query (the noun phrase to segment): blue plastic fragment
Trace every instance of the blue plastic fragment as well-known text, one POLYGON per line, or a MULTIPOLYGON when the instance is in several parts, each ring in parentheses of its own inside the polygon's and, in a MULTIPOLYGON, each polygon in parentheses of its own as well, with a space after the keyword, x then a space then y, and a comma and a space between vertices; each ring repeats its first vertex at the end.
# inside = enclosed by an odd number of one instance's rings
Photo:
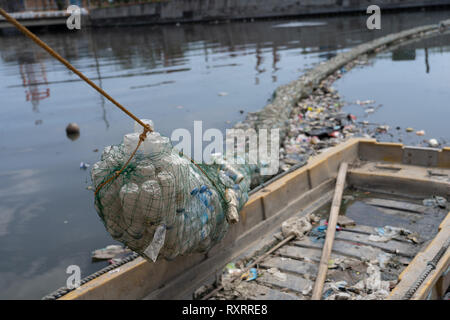
POLYGON ((256 268, 251 268, 248 272, 243 275, 242 278, 246 280, 246 281, 250 281, 254 280, 258 277, 258 273, 256 268))
POLYGON ((191 195, 196 195, 198 193, 199 189, 196 187, 191 191, 191 195))
POLYGON ((200 193, 203 193, 208 190, 208 187, 204 185, 202 185, 200 189, 200 193))
POLYGON ((329 289, 323 294, 323 298, 327 298, 329 296, 334 292, 333 289, 329 288, 331 289, 329 289))
POLYGON ((227 171, 226 174, 228 176, 234 181, 237 179, 237 175, 229 171, 227 171))
POLYGON ((198 195, 199 198, 202 203, 207 207, 209 206, 209 202, 206 196, 206 195, 201 193, 201 194, 198 195))
POLYGON ((385 235, 385 229, 383 228, 376 228, 376 230, 378 233, 378 234, 382 236, 385 235))

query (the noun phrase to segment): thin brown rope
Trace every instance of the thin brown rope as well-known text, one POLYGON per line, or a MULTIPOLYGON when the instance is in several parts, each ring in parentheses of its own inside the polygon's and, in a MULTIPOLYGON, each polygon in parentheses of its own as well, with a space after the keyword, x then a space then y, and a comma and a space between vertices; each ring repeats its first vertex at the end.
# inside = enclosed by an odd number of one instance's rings
MULTIPOLYGON (((114 175, 97 187, 95 191, 96 196, 102 187, 118 177, 128 165, 145 139, 148 133, 153 131, 150 126, 144 123, 137 117, 113 98, 101 88, 98 86, 72 65, 33 33, 1 8, 0 9, 0 14, 20 31, 49 53, 52 56, 64 65, 110 101, 138 123, 144 128, 144 132, 140 135, 140 139, 134 151, 128 160, 120 170, 116 171, 114 175)), ((194 160, 190 159, 190 160, 210 181, 215 187, 219 190, 214 182, 206 173, 194 160)), ((222 194, 221 197, 225 200, 222 194)))
POLYGON ((88 78, 65 59, 61 56, 38 37, 0 7, 0 14, 20 31, 32 40, 65 66, 77 75, 88 84, 96 90, 138 123, 144 128, 144 132, 140 135, 140 139, 136 148, 129 158, 125 165, 106 181, 99 185, 95 191, 95 196, 103 186, 118 177, 128 165, 134 156, 141 144, 145 139, 148 132, 153 132, 150 126, 144 123, 137 117, 113 98, 107 93, 88 78))
POLYGON ((144 130, 139 137, 139 140, 137 145, 135 149, 132 153, 127 161, 122 167, 122 168, 114 173, 115 174, 99 185, 96 189, 94 194, 97 195, 101 188, 118 177, 128 165, 136 153, 139 148, 141 144, 146 138, 146 136, 148 132, 147 128, 144 128, 144 130))

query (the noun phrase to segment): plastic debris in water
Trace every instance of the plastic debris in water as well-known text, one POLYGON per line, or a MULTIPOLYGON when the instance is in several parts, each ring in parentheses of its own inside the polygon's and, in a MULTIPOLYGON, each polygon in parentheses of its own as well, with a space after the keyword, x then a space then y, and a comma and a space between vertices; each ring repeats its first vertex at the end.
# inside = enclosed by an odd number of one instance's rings
POLYGON ((315 145, 319 143, 320 141, 320 140, 317 136, 313 136, 310 141, 311 144, 315 145))
POLYGON ((131 253, 132 251, 128 248, 118 245, 109 245, 107 247, 93 251, 92 254, 92 259, 95 260, 108 260, 116 258, 119 255, 131 253))
POLYGON ((75 123, 69 123, 66 128, 66 132, 68 135, 73 134, 79 134, 80 132, 80 127, 75 123))
POLYGON ((363 105, 374 104, 375 102, 375 100, 368 100, 362 101, 358 100, 357 99, 356 104, 363 106, 363 105))
POLYGON ((80 169, 86 170, 89 166, 90 168, 90 165, 88 163, 82 162, 80 164, 80 169))
POLYGON ((428 143, 431 147, 435 147, 439 146, 439 142, 435 139, 430 139, 428 142, 428 143))
POLYGON ((424 136, 425 135, 425 131, 423 130, 418 130, 420 131, 416 131, 416 135, 420 136, 424 136))

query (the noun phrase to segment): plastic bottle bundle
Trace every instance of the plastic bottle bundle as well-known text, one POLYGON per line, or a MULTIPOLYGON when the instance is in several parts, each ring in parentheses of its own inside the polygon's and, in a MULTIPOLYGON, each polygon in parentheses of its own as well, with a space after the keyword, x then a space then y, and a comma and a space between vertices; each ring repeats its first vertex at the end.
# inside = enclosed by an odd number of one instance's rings
MULTIPOLYGON (((144 257, 153 261, 160 255, 167 259, 172 259, 179 255, 195 252, 203 252, 222 239, 230 224, 239 220, 238 212, 248 199, 248 193, 250 186, 250 178, 253 168, 247 165, 230 164, 219 154, 213 155, 214 163, 210 165, 202 164, 196 165, 172 147, 170 140, 153 131, 149 133, 128 165, 117 177, 100 188, 95 199, 95 207, 107 230, 113 237, 144 257)), ((137 145, 142 127, 136 123, 134 133, 126 134, 122 144, 105 147, 100 161, 92 166, 91 176, 95 189, 111 177, 124 166, 137 145)), ((141 120, 145 123, 153 127, 151 120, 141 120)))

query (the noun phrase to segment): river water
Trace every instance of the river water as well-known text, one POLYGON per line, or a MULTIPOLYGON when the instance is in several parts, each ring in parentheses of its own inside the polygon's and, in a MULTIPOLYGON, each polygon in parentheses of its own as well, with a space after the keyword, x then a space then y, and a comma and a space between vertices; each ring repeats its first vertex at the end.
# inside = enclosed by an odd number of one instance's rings
MULTIPOLYGON (((20 34, 8 31, 0 37, 0 299, 20 298, 37 299, 66 284, 68 265, 80 265, 82 278, 105 266, 107 262, 91 263, 90 251, 115 243, 105 230, 94 209, 93 192, 86 189, 90 184, 89 171, 80 169, 80 162, 96 163, 104 146, 120 143, 123 135, 133 130, 133 123, 126 115, 20 34), (65 128, 69 122, 77 122, 81 129, 81 137, 72 141, 66 137, 65 128)), ((366 30, 366 16, 335 17, 295 20, 280 20, 172 26, 153 26, 92 29, 86 28, 76 33, 65 30, 37 31, 38 35, 84 73, 139 117, 153 119, 157 130, 169 136, 175 128, 193 129, 193 120, 203 120, 203 129, 216 128, 223 130, 244 119, 247 112, 259 110, 265 105, 276 87, 296 79, 306 70, 348 48, 388 33, 439 21, 450 16, 449 11, 388 14, 382 16, 382 30, 366 30)), ((407 49, 405 60, 386 52, 376 58, 372 66, 351 71, 334 85, 348 101, 373 99, 384 106, 368 116, 370 121, 387 122, 393 126, 411 126, 443 139, 448 139, 450 66, 449 37, 440 37, 439 40, 418 43, 407 49), (429 66, 427 73, 425 64, 425 51, 429 66)), ((349 111, 365 116, 358 105, 349 105, 349 111)))

